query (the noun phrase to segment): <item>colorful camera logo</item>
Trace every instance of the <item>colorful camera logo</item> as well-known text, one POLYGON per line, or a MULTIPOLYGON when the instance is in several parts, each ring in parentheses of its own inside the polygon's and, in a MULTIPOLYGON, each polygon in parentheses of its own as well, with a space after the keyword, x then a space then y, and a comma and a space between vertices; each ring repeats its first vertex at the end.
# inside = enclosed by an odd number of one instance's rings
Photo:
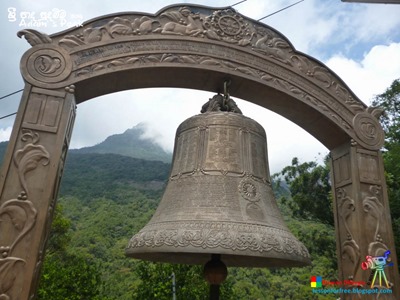
POLYGON ((370 256, 366 256, 366 261, 361 263, 361 268, 364 270, 371 269, 372 271, 367 284, 371 284, 371 289, 374 285, 376 280, 378 276, 379 278, 379 286, 382 286, 382 278, 383 278, 387 287, 390 288, 390 285, 386 277, 384 270, 385 267, 389 266, 393 266, 393 262, 392 264, 390 257, 389 259, 390 251, 391 250, 387 250, 384 254, 384 256, 375 256, 377 257, 370 256))

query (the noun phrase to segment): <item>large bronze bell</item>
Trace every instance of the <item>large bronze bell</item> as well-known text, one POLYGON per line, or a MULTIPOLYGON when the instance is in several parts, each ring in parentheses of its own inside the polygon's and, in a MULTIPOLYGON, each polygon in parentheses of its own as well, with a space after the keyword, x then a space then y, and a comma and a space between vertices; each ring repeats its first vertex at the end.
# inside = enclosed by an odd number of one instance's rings
POLYGON ((132 237, 126 250, 126 254, 134 258, 152 261, 188 264, 205 264, 213 255, 219 255, 221 260, 228 266, 253 267, 295 267, 310 264, 309 254, 304 245, 293 236, 284 223, 272 191, 268 164, 266 136, 264 129, 255 121, 242 115, 233 100, 217 95, 203 106, 202 113, 185 120, 177 129, 171 174, 163 197, 153 217, 145 227, 132 237))

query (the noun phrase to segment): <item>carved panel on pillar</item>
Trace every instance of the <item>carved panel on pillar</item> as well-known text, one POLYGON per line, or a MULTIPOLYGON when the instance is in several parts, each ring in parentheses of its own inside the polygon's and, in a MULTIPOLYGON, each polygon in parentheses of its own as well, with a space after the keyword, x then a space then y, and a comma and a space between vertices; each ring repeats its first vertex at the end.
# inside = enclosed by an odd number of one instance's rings
POLYGON ((25 128, 35 129, 43 131, 53 132, 57 132, 58 127, 62 110, 64 97, 65 93, 54 91, 45 90, 37 88, 33 88, 32 91, 31 98, 27 106, 27 112, 22 126, 25 128))
POLYGON ((350 158, 349 153, 345 153, 340 156, 334 159, 333 161, 334 175, 334 180, 337 188, 338 187, 339 187, 347 185, 351 183, 351 169, 350 158))
POLYGON ((369 151, 361 149, 357 149, 357 158, 360 180, 360 182, 374 184, 382 184, 379 171, 379 164, 378 157, 376 152, 369 151))
POLYGON ((20 125, 15 127, 10 140, 12 155, 7 155, 3 163, 2 175, 4 183, 0 201, 0 257, 0 299, 30 299, 34 294, 42 259, 44 246, 48 233, 66 152, 74 118, 75 103, 72 94, 68 94, 63 90, 48 90, 36 88, 32 88, 28 85, 26 89, 30 90, 29 94, 24 94, 19 111, 22 119, 15 121, 20 125))
POLYGON ((369 241, 368 248, 368 255, 375 256, 383 256, 385 251, 390 249, 383 243, 382 235, 381 237, 382 232, 386 232, 386 227, 383 221, 384 213, 384 207, 382 199, 381 190, 381 186, 377 185, 364 185, 363 187, 362 196, 363 194, 362 201, 363 209, 365 213, 364 227, 366 240, 369 241))
POLYGON ((0 236, 0 249, 1 253, 0 266, 0 298, 9 299, 8 291, 12 288, 16 279, 18 273, 24 272, 24 269, 27 262, 24 258, 18 256, 14 251, 18 245, 33 228, 36 222, 37 216, 37 209, 30 199, 31 194, 28 185, 27 176, 41 164, 44 166, 48 165, 50 160, 50 155, 44 146, 39 144, 40 137, 39 133, 29 130, 22 130, 20 140, 24 143, 23 147, 14 153, 13 160, 18 176, 21 191, 17 197, 3 202, 0 208, 0 212, 2 231, 9 234, 0 236))
POLYGON ((346 188, 338 188, 336 191, 337 205, 337 209, 339 220, 339 222, 344 225, 336 229, 339 230, 340 241, 339 239, 340 247, 340 253, 342 261, 342 273, 346 278, 343 279, 353 280, 357 279, 357 273, 359 270, 361 256, 360 252, 360 248, 356 240, 355 233, 357 227, 357 223, 354 214, 356 208, 354 199, 348 196, 347 193, 346 188))
POLYGON ((384 270, 387 277, 387 283, 382 281, 382 286, 378 279, 374 284, 376 288, 380 289, 388 287, 392 288, 393 294, 361 295, 341 295, 346 299, 357 299, 361 297, 367 299, 397 299, 396 291, 393 287, 397 286, 397 265, 391 226, 387 195, 385 191, 385 182, 382 161, 379 151, 372 151, 361 147, 356 143, 352 142, 332 150, 332 181, 335 198, 335 220, 337 240, 337 251, 339 262, 339 280, 352 280, 356 282, 366 282, 365 289, 371 286, 370 274, 374 275, 375 270, 362 270, 361 265, 366 259, 367 255, 374 257, 379 256, 384 256, 387 250, 391 251, 390 257, 394 263, 394 267, 389 267, 384 270))

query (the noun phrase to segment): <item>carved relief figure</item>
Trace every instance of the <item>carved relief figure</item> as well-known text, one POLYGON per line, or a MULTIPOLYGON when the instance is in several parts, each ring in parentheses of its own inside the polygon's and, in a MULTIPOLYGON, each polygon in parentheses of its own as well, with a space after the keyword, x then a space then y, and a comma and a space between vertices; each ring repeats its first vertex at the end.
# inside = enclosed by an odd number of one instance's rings
POLYGON ((287 64, 290 64, 289 58, 289 54, 292 50, 289 44, 281 38, 275 37, 269 34, 264 34, 266 35, 257 40, 253 48, 253 50, 260 52, 281 61, 287 64))
POLYGON ((161 33, 165 34, 182 35, 198 36, 200 34, 205 33, 201 25, 197 25, 196 19, 200 19, 200 14, 193 14, 188 7, 182 7, 177 11, 167 12, 160 15, 166 17, 172 20, 172 21, 166 23, 161 30, 161 33))

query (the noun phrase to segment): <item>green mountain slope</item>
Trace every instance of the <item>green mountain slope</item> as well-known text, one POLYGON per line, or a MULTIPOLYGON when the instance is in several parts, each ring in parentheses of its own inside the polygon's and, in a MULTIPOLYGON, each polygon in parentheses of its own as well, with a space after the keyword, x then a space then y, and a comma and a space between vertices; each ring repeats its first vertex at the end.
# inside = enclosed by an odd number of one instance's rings
POLYGON ((80 197, 84 199, 99 197, 115 197, 113 193, 115 188, 132 189, 137 189, 142 191, 155 193, 163 189, 170 170, 170 165, 159 161, 149 161, 115 154, 79 153, 73 152, 68 154, 67 161, 60 191, 60 196, 65 196, 67 195, 80 197))
POLYGON ((80 149, 72 150, 72 152, 83 153, 111 153, 143 159, 150 160, 157 160, 170 163, 172 159, 172 154, 167 152, 152 140, 142 138, 146 128, 144 124, 141 123, 136 126, 123 132, 125 133, 112 135, 108 137, 102 142, 96 145, 89 147, 85 147, 80 149))

